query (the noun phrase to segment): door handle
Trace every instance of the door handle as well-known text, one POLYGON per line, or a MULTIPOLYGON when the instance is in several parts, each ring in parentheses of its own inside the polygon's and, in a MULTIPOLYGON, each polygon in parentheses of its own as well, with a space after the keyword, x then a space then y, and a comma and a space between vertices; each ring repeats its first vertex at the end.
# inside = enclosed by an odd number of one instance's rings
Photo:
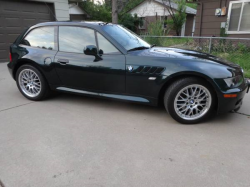
POLYGON ((68 59, 67 59, 58 59, 57 63, 58 62, 61 64, 65 65, 70 62, 69 61, 68 59))

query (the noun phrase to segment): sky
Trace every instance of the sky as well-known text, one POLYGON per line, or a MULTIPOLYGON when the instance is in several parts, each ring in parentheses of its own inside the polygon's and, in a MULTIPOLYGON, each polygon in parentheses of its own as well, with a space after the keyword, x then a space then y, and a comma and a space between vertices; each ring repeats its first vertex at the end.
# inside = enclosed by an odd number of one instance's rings
POLYGON ((95 4, 96 3, 100 2, 102 4, 104 0, 94 0, 95 4))

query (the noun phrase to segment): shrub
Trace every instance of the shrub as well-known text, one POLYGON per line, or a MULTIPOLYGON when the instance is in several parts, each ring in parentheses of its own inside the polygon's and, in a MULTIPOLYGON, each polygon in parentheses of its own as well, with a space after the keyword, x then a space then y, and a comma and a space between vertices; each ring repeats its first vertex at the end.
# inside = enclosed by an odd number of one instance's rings
MULTIPOLYGON (((158 20, 157 21, 149 24, 148 29, 148 34, 151 36, 163 36, 164 34, 163 22, 158 20)), ((151 43, 149 44, 154 44, 160 46, 162 45, 161 40, 161 38, 157 38, 149 37, 150 38, 146 38, 147 42, 151 43)))

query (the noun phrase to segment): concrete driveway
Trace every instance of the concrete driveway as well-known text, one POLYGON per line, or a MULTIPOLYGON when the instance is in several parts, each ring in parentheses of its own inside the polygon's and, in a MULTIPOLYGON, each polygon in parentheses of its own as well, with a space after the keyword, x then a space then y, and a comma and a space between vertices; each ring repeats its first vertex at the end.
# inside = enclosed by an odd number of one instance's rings
MULTIPOLYGON (((0 63, 0 179, 5 187, 114 187, 225 187, 250 186, 250 117, 233 113, 217 116, 203 124, 187 126, 178 124, 167 114, 163 108, 152 107, 141 105, 63 94, 42 102, 33 102, 26 99, 19 92, 14 81, 10 76, 7 70, 6 63, 0 63)), ((250 114, 250 93, 244 99, 244 104, 240 112, 250 114)))

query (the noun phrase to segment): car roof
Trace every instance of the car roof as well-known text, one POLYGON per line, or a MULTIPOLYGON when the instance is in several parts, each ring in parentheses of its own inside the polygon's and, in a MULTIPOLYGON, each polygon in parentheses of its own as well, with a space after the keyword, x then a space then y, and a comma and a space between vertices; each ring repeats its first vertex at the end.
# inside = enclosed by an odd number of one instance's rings
POLYGON ((114 25, 111 23, 107 23, 99 21, 78 21, 80 22, 74 21, 56 21, 52 22, 46 22, 37 24, 32 27, 45 26, 61 26, 59 25, 63 26, 67 25, 68 26, 79 26, 96 27, 100 27, 104 25, 114 25))

